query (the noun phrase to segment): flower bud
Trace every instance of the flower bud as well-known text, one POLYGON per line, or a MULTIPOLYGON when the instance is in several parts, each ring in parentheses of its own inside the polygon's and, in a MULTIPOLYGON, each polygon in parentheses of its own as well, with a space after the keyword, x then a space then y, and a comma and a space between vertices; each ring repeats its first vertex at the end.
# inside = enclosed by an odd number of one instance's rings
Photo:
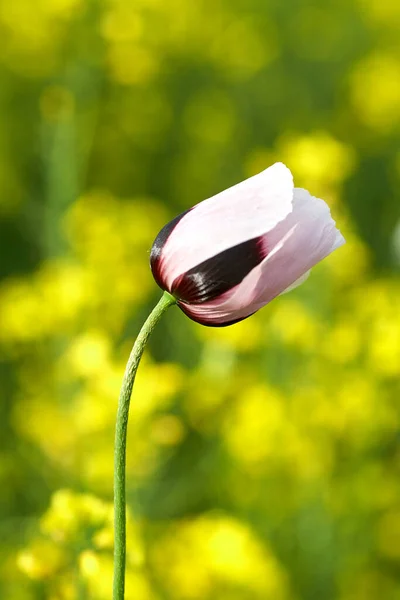
POLYGON ((313 197, 305 189, 295 188, 290 170, 281 163, 276 163, 262 172, 198 204, 175 218, 162 229, 153 243, 150 260, 153 276, 160 287, 174 296, 179 307, 194 321, 209 326, 226 326, 248 317, 282 293, 297 286, 306 279, 311 268, 345 242, 332 217, 328 206, 323 200, 313 197))

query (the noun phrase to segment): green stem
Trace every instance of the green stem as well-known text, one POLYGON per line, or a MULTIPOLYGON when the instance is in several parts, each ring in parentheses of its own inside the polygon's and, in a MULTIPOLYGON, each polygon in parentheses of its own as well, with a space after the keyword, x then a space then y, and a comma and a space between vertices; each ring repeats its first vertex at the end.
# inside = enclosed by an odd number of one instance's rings
POLYGON ((145 322, 135 342, 128 361, 125 372, 120 393, 116 423, 114 461, 114 565, 113 600, 124 600, 125 578, 126 548, 126 447, 130 400, 136 373, 146 344, 153 330, 163 314, 169 306, 173 305, 177 301, 166 291, 145 322))

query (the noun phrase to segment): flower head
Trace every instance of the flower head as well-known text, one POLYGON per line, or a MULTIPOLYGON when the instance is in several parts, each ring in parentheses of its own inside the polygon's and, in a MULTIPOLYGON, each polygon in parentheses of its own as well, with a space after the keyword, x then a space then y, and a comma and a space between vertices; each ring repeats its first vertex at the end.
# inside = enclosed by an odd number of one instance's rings
POLYGON ((194 321, 211 326, 226 326, 248 317, 280 294, 299 285, 306 279, 311 268, 345 242, 330 214, 329 208, 323 200, 313 197, 305 189, 295 188, 290 170, 281 163, 276 163, 262 172, 198 204, 175 218, 160 231, 153 244, 150 259, 153 275, 160 287, 174 296, 180 308, 194 321))

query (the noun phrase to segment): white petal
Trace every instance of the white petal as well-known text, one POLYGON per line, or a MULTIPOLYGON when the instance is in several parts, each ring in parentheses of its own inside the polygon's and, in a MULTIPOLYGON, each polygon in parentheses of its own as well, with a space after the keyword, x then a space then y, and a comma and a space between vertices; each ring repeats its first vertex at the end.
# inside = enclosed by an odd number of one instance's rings
POLYGON ((176 277, 206 260, 238 244, 264 234, 272 229, 289 214, 292 208, 293 192, 293 180, 290 170, 281 163, 276 163, 261 173, 246 180, 198 204, 181 219, 167 240, 162 250, 162 262, 167 271, 163 276, 168 288, 176 277))
POLYGON ((336 228, 328 207, 324 201, 313 197, 305 190, 295 188, 293 211, 271 231, 266 236, 266 245, 272 249, 266 258, 245 277, 241 283, 221 297, 209 302, 190 307, 190 314, 211 324, 219 324, 243 318, 251 314, 288 289, 306 278, 310 269, 346 241, 336 228))

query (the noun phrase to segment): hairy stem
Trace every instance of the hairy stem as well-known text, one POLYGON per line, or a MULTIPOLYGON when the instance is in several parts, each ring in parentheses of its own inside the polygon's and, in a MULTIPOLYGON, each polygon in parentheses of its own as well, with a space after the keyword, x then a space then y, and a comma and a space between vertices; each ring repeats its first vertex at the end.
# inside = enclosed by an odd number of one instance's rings
POLYGON ((167 308, 177 301, 166 291, 145 322, 135 342, 126 367, 119 398, 115 436, 114 467, 114 563, 113 600, 123 600, 125 587, 126 539, 126 453, 127 431, 131 395, 136 374, 145 346, 154 328, 167 308))

